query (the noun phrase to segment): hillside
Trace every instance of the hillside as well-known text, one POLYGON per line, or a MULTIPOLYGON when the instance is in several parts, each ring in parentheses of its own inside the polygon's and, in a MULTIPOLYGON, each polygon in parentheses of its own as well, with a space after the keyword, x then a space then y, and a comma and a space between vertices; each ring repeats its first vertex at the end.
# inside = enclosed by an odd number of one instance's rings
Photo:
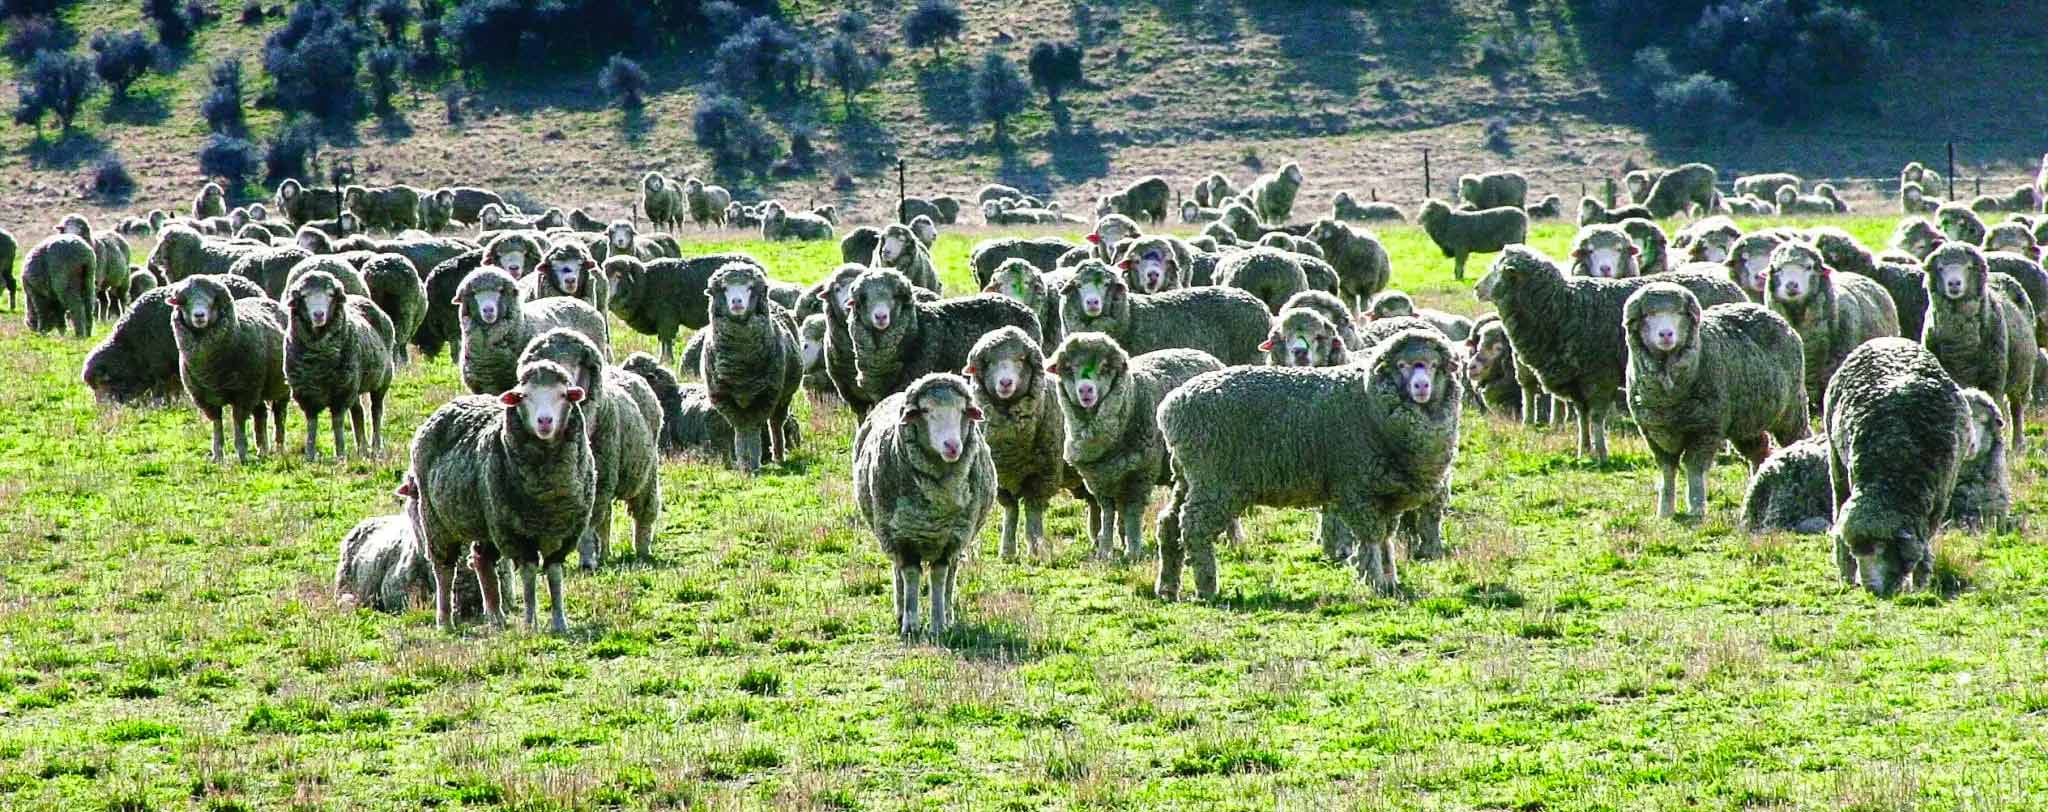
MULTIPOLYGON (((1078 202, 1113 184, 1156 172, 1184 187, 1206 171, 1225 168, 1241 179, 1293 159, 1309 169, 1308 199, 1320 203, 1334 188, 1377 189, 1382 197, 1410 203, 1423 193, 1422 152, 1430 149, 1437 191, 1459 172, 1510 164, 1531 173, 1533 192, 1572 195, 1597 186, 1627 160, 1648 164, 1699 159, 1732 171, 1791 170, 1813 177, 1885 177, 1907 159, 1941 161, 1945 142, 1955 140, 1962 177, 2031 175, 2048 117, 2032 87, 2005 66, 2040 64, 2048 50, 2041 38, 2010 36, 2010 21, 2048 9, 2040 2, 1975 4, 1915 29, 1886 29, 1892 44, 1874 103, 1770 126, 1749 125, 1703 146, 1684 146, 1687 123, 1645 116, 1628 102, 1629 61, 1579 22, 1579 4, 1553 0, 1391 0, 1387 2, 1176 0, 1130 3, 1017 0, 965 3, 965 35, 939 51, 907 49, 898 29, 907 1, 784 3, 783 17, 803 35, 821 34, 846 7, 862 7, 874 21, 868 37, 894 56, 875 84, 845 110, 829 90, 761 109, 785 149, 792 129, 812 129, 821 154, 813 170, 790 177, 726 179, 746 197, 778 197, 882 213, 894 199, 893 160, 903 158, 911 193, 966 192, 992 178, 1078 202), (1088 85, 1067 93, 1062 127, 1039 97, 1013 124, 1014 147, 1000 151, 972 112, 968 76, 984 51, 1000 47, 1020 63, 1032 42, 1074 38, 1084 47, 1088 85), (1515 63, 1495 78, 1473 69, 1479 47, 1504 42, 1515 63), (1487 122, 1506 126, 1506 138, 1488 148, 1487 122)), ((596 65, 576 64, 468 82, 467 123, 449 126, 434 85, 404 88, 393 118, 366 118, 350 132, 333 133, 325 156, 351 155, 363 180, 431 185, 463 180, 623 215, 636 177, 648 169, 704 174, 712 169, 690 128, 712 41, 640 55, 655 87, 643 114, 628 116, 606 106, 595 89, 596 65)), ((0 133, 0 189, 19 206, 128 209, 182 204, 199 179, 196 154, 206 131, 196 112, 209 63, 236 54, 248 64, 250 101, 269 84, 259 68, 262 40, 282 19, 243 26, 225 3, 186 52, 170 55, 118 106, 99 93, 68 138, 18 125, 0 133), (122 157, 142 187, 126 201, 87 200, 91 168, 106 153, 122 157)), ((62 15, 82 44, 95 31, 141 27, 135 2, 88 0, 68 5, 62 15)), ((274 110, 252 109, 251 126, 259 143, 281 125, 274 110)), ((0 79, 11 82, 18 67, 5 62, 0 79)))

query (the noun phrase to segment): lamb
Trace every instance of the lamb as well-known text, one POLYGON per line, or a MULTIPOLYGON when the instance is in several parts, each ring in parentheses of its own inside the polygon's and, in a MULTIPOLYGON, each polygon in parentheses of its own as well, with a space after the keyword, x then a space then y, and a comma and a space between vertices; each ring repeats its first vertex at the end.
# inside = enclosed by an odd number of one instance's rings
POLYGON ((195 196, 192 206, 192 217, 196 219, 225 216, 227 207, 224 189, 217 183, 208 181, 195 196))
POLYGON ((1671 517, 1675 511, 1677 469, 1685 466, 1689 513, 1702 518, 1706 510, 1706 475, 1721 447, 1730 444, 1754 467, 1763 464, 1774 438, 1782 446, 1807 435, 1808 410, 1801 339, 1790 324, 1768 309, 1746 302, 1702 309, 1696 296, 1678 285, 1654 281, 1633 293, 1625 303, 1624 316, 1629 358, 1626 385, 1629 410, 1661 470, 1658 508, 1660 517, 1671 517))
POLYGON ((1274 223, 1284 223, 1288 221, 1296 195, 1303 183, 1303 172, 1295 162, 1287 162, 1278 172, 1259 176, 1246 188, 1243 197, 1251 202, 1254 211, 1263 222, 1274 223))
POLYGON ((158 243, 146 259, 146 267, 161 276, 165 282, 176 283, 192 275, 203 274, 219 275, 230 273, 235 261, 248 254, 263 250, 265 246, 225 242, 207 239, 189 227, 182 225, 170 225, 161 232, 158 243))
POLYGON ((1646 207, 1639 205, 1618 206, 1611 209, 1592 197, 1583 197, 1580 202, 1577 222, 1581 226, 1600 224, 1615 224, 1630 218, 1654 219, 1652 212, 1646 207))
POLYGON ((275 440, 282 445, 288 389, 283 366, 286 314, 277 303, 266 298, 233 299, 229 287, 212 275, 190 277, 174 286, 167 302, 174 308, 172 329, 183 387, 196 407, 212 424, 213 438, 210 458, 217 462, 223 460, 223 409, 232 410, 238 459, 248 461, 247 424, 253 418, 259 452, 267 453, 270 432, 266 430, 267 418, 275 418, 275 440))
POLYGON ((1829 467, 1834 506, 1833 546, 1840 578, 1886 597, 1901 587, 1924 588, 1932 573, 1932 542, 1947 514, 1970 432, 1968 403, 1933 353, 1906 338, 1879 338, 1851 352, 1828 387, 1823 420, 1830 447, 1829 467))
POLYGON ((1822 401, 1825 387, 1847 355, 1859 345, 1874 338, 1900 335, 1899 317, 1894 303, 1881 285, 1865 276, 1835 273, 1815 248, 1803 242, 1787 242, 1774 250, 1763 280, 1768 309, 1784 317, 1800 335, 1805 357, 1805 375, 1808 403, 1822 401))
POLYGON ((895 587, 892 600, 899 634, 910 637, 920 628, 919 598, 929 570, 932 636, 942 635, 951 621, 953 596, 960 558, 969 552, 996 495, 997 475, 980 426, 982 414, 972 403, 968 382, 953 374, 930 374, 883 400, 856 432, 853 471, 855 498, 863 519, 892 563, 895 587))
POLYGON ((1609 279, 1630 278, 1642 275, 1637 261, 1641 250, 1621 227, 1613 225, 1594 225, 1582 227, 1574 236, 1570 248, 1571 264, 1570 273, 1575 276, 1589 276, 1609 279))
POLYGON ((607 312, 609 305, 609 281, 590 254, 580 243, 564 242, 547 250, 536 267, 537 272, 521 280, 522 292, 528 302, 557 296, 575 298, 590 304, 600 314, 607 312))
POLYGON ((1500 172, 1462 175, 1458 180, 1459 198, 1462 202, 1461 209, 1480 210, 1504 207, 1525 208, 1528 184, 1525 176, 1518 172, 1504 171, 1500 172))
POLYGON ((683 190, 658 171, 650 171, 643 175, 641 181, 640 210, 656 228, 679 229, 690 209, 683 190))
POLYGON ((1070 333, 1047 363, 1047 372, 1059 378, 1058 395, 1066 429, 1062 458, 1077 471, 1102 512, 1094 554, 1106 558, 1113 554, 1115 540, 1122 535, 1124 556, 1135 559, 1143 552, 1143 514, 1153 486, 1169 482, 1169 457, 1154 415, 1161 400, 1190 379, 1224 367, 1214 356, 1195 350, 1163 350, 1132 357, 1114 338, 1100 333, 1070 333))
POLYGON ((302 226, 319 219, 336 217, 343 212, 341 193, 337 190, 303 186, 297 179, 286 178, 277 188, 274 198, 275 207, 295 227, 302 226))
POLYGON ((1720 208, 1721 197, 1715 188, 1716 173, 1713 167, 1702 163, 1688 163, 1667 171, 1653 183, 1647 197, 1640 202, 1654 215, 1650 219, 1666 219, 1696 206, 1700 213, 1712 213, 1720 208))
POLYGON ((1486 411, 1519 420, 1524 413, 1524 392, 1518 376, 1512 345, 1498 316, 1491 314, 1476 321, 1472 335, 1466 342, 1463 371, 1468 385, 1478 396, 1481 407, 1486 411))
POLYGON ((1044 273, 1056 269, 1061 256, 1080 246, 1056 237, 1029 238, 1005 237, 984 240, 976 244, 970 252, 970 263, 978 285, 986 287, 996 269, 1010 259, 1022 259, 1044 273))
MULTIPOLYGON (((398 612, 433 601, 433 566, 413 531, 410 519, 403 513, 366 518, 358 523, 341 542, 334 586, 338 602, 346 609, 360 608, 383 612, 398 612)), ((481 597, 473 581, 458 582, 454 600, 458 614, 465 617, 475 617, 481 610, 481 597)))
POLYGON ((1349 192, 1340 190, 1332 196, 1332 218, 1340 221, 1371 222, 1406 222, 1406 217, 1396 205, 1375 200, 1359 202, 1349 192))
POLYGON ((1264 339, 1272 312, 1262 300, 1235 287, 1209 286, 1183 288, 1148 296, 1132 295, 1122 276, 1095 261, 1084 262, 1060 290, 1059 312, 1062 332, 1068 337, 1081 332, 1099 332, 1107 335, 1129 351, 1140 355, 1164 349, 1192 349, 1202 351, 1230 365, 1261 364, 1265 356, 1257 347, 1264 339))
POLYGON ((1904 218, 1895 229, 1889 243, 1889 247, 1910 256, 1916 261, 1924 260, 1936 248, 1949 237, 1925 218, 1904 218))
POLYGON ((1311 226, 1306 236, 1322 251, 1324 259, 1332 266, 1338 278, 1337 295, 1346 302, 1361 303, 1386 287, 1391 276, 1391 263, 1386 251, 1375 234, 1365 229, 1354 229, 1344 223, 1333 220, 1319 220, 1311 226))
POLYGON ((350 186, 345 189, 343 195, 344 208, 355 215, 365 229, 394 232, 420 227, 419 211, 422 192, 418 189, 403 184, 385 187, 350 186))
POLYGON ((1748 482, 1743 507, 1743 527, 1752 533, 1780 531, 1811 535, 1828 532, 1834 507, 1828 470, 1830 445, 1826 433, 1817 433, 1777 450, 1755 469, 1748 482))
POLYGON ((1376 295, 1367 303, 1364 315, 1365 319, 1373 321, 1404 317, 1415 317, 1429 323, 1433 328, 1454 341, 1463 341, 1470 337, 1473 329, 1472 319, 1439 310, 1416 307, 1408 294, 1398 290, 1387 290, 1376 295))
POLYGON ((744 472, 752 475, 764 461, 764 435, 767 460, 784 462, 788 448, 781 428, 801 382, 802 371, 794 326, 787 311, 767 299, 768 280, 759 267, 744 263, 729 263, 713 273, 707 284, 710 320, 700 370, 712 403, 736 432, 735 464, 744 472))
POLYGON ((1035 337, 1015 327, 1004 327, 982 336, 970 351, 964 374, 973 384, 974 403, 984 417, 983 431, 997 473, 996 498, 1004 513, 999 551, 1004 560, 1016 560, 1021 502, 1026 545, 1033 558, 1046 559, 1049 555, 1044 533, 1044 514, 1050 498, 1062 488, 1072 489, 1077 497, 1088 501, 1090 534, 1100 531, 1101 514, 1080 480, 1080 474, 1062 460, 1066 432, 1054 381, 1044 373, 1045 355, 1035 337))
MULTIPOLYGON (((1495 303, 1519 362, 1530 367, 1544 390, 1571 403, 1578 421, 1578 452, 1600 462, 1606 459, 1605 422, 1624 379, 1627 356, 1622 323, 1626 297, 1653 281, 1672 282, 1692 291, 1703 307, 1743 301, 1743 292, 1732 283, 1715 275, 1682 270, 1656 276, 1615 280, 1567 276, 1549 258, 1526 246, 1514 246, 1505 251, 1475 290, 1481 300, 1495 303)), ((1525 407, 1524 420, 1531 418, 1525 407)))
POLYGON ((683 194, 691 221, 700 226, 729 226, 728 207, 734 202, 729 191, 719 186, 706 184, 694 177, 684 179, 683 194))
POLYGON ((27 326, 35 332, 62 332, 68 318, 78 339, 91 336, 97 304, 96 298, 98 257, 94 246, 85 239, 66 233, 58 233, 46 238, 31 249, 24 260, 21 281, 26 294, 27 326))
POLYGON ((870 269, 852 281, 847 311, 851 321, 848 330, 853 350, 855 377, 851 395, 867 403, 876 403, 920 377, 933 372, 957 371, 966 365, 968 351, 983 334, 1011 325, 1035 334, 1040 330, 1034 316, 1023 304, 1003 296, 990 294, 933 302, 919 301, 914 287, 900 273, 887 269, 870 269))
POLYGON ((892 268, 905 276, 913 285, 936 292, 943 290, 935 267, 925 244, 917 238, 909 227, 899 224, 893 224, 884 229, 869 266, 879 268, 892 268))
POLYGON ((501 558, 509 559, 521 569, 527 625, 537 628, 536 570, 546 571, 551 603, 550 627, 556 634, 567 632, 562 586, 562 564, 588 526, 595 499, 595 464, 581 403, 587 394, 568 370, 552 362, 542 361, 520 368, 515 386, 495 397, 473 395, 456 398, 433 412, 414 435, 409 472, 400 494, 412 497, 406 511, 435 568, 436 625, 446 630, 452 622, 454 567, 465 555, 478 579, 485 617, 495 624, 503 623, 497 565, 501 558))
POLYGON ((1922 341, 1955 384, 1980 389, 2002 402, 2012 425, 2011 447, 2024 450, 2024 409, 2031 400, 2038 346, 2032 312, 2022 290, 2016 297, 1995 283, 1982 252, 1971 244, 1946 242, 1926 259, 1924 266, 1930 302, 1922 341))
POLYGON ((1251 506, 1319 507, 1361 545, 1355 558, 1358 572, 1384 594, 1396 589, 1397 577, 1389 538, 1401 515, 1440 500, 1455 456, 1462 400, 1453 366, 1458 356, 1442 335, 1407 330, 1372 348, 1359 363, 1326 369, 1236 368, 1199 376, 1164 398, 1156 421, 1171 458, 1173 492, 1159 519, 1161 563, 1154 594, 1168 601, 1179 596, 1183 563, 1194 570, 1195 593, 1206 601, 1217 591, 1214 540, 1229 522, 1251 506))
POLYGON ((1249 292, 1266 304, 1270 312, 1277 312, 1280 305, 1290 297, 1310 287, 1300 262, 1296 261, 1291 253, 1266 247, 1260 247, 1226 256, 1219 264, 1216 271, 1216 284, 1249 292))
MULTIPOLYGON (((1143 178, 1114 193, 1098 198, 1095 214, 1100 217, 1110 214, 1119 214, 1134 220, 1143 219, 1157 225, 1165 225, 1169 201, 1173 195, 1171 187, 1165 179, 1155 175, 1143 178)), ((1286 192, 1286 206, 1291 208, 1294 191, 1290 190, 1286 192)), ((1299 173, 1297 169, 1294 184, 1299 187, 1299 173)))
POLYGON ((1672 247, 1684 253, 1684 261, 1722 263, 1726 261, 1735 242, 1743 236, 1742 230, 1726 216, 1714 215, 1694 222, 1679 231, 1672 241, 1672 247))
POLYGON ((1881 261, 1866 250, 1850 234, 1839 228, 1830 226, 1811 229, 1807 235, 1827 267, 1873 279, 1884 288, 1890 297, 1898 316, 1901 337, 1915 338, 1922 334, 1927 304, 1927 292, 1924 275, 1916 263, 1881 261))
POLYGON ((785 240, 807 241, 833 239, 833 228, 831 224, 817 215, 806 213, 788 213, 779 203, 771 202, 764 209, 762 226, 763 238, 770 241, 785 240))
POLYGON ((609 353, 604 317, 582 300, 560 297, 531 302, 523 301, 518 283, 502 269, 485 266, 464 277, 455 296, 461 319, 461 351, 459 365, 464 386, 471 394, 497 394, 512 388, 517 383, 518 358, 532 337, 559 326, 583 333, 599 346, 601 352, 609 353))
POLYGON ((1947 205, 1947 200, 1927 194, 1919 184, 1907 183, 1901 187, 1900 195, 1901 211, 1906 214, 1936 214, 1942 205, 1947 205))
POLYGON ((1828 202, 1832 207, 1833 213, 1849 213, 1851 209, 1847 203, 1841 199, 1835 187, 1830 184, 1823 183, 1816 185, 1814 192, 1815 196, 1828 202))
POLYGON ((612 502, 624 502, 634 521, 634 551, 641 559, 651 558, 653 534, 661 511, 658 437, 663 433, 663 407, 649 383, 641 376, 607 364, 598 346, 579 333, 558 328, 536 335, 520 354, 521 368, 540 361, 554 362, 570 372, 574 384, 586 392, 582 407, 589 434, 596 483, 589 526, 578 541, 579 561, 584 570, 593 570, 610 556, 612 502))
POLYGON ((1237 195, 1237 191, 1229 179, 1223 174, 1213 172, 1194 186, 1192 198, 1199 206, 1220 208, 1223 202, 1237 195))
POLYGON ((1501 251, 1507 246, 1527 242, 1528 217, 1521 209, 1505 207, 1475 211, 1455 211, 1441 201, 1430 199, 1423 204, 1417 219, 1445 257, 1454 259, 1454 279, 1463 281, 1466 261, 1473 253, 1489 253, 1501 251))
POLYGON ((390 346, 392 363, 400 368, 409 364, 408 345, 427 316, 427 289, 413 265, 403 257, 393 254, 378 254, 366 260, 361 271, 369 299, 392 323, 395 339, 390 346))
POLYGON ((1767 173, 1741 176, 1737 178, 1733 185, 1734 194, 1740 196, 1751 196, 1761 198, 1774 198, 1779 188, 1791 186, 1796 192, 1803 186, 1803 181, 1798 175, 1789 173, 1767 173))
POLYGON ((316 271, 299 276, 286 292, 284 303, 289 317, 284 342, 284 376, 294 400, 306 416, 306 455, 308 462, 318 461, 319 412, 328 411, 336 460, 347 457, 342 423, 344 412, 350 418, 358 448, 365 453, 381 453, 384 399, 393 379, 393 347, 401 347, 390 319, 368 298, 346 294, 340 281, 328 273, 316 271), (363 398, 368 397, 370 438, 365 442, 363 398))
POLYGON ((724 227, 744 230, 761 228, 763 221, 761 213, 757 208, 745 205, 736 200, 727 204, 723 214, 723 222, 724 227))

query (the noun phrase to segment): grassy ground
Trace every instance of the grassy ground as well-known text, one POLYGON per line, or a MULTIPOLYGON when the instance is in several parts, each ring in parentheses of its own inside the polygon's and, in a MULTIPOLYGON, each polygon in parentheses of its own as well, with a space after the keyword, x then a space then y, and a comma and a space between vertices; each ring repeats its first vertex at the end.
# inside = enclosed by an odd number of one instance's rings
MULTIPOLYGON (((206 428, 189 408, 102 409, 76 381, 83 343, 28 335, 11 315, 0 327, 0 730, 0 806, 9 809, 1032 809, 2001 810, 2048 805, 2042 617, 2048 560, 2036 536, 1944 535, 1940 591, 1879 601, 1835 581, 1823 539, 1746 535, 1732 527, 1744 474, 1730 459, 1714 470, 1709 518, 1675 523, 1653 517, 1653 469, 1638 437, 1619 425, 1609 465, 1576 460, 1565 432, 1528 430, 1468 412, 1447 534, 1452 557, 1403 569, 1408 596, 1386 600, 1318 558, 1304 512, 1259 511, 1244 543, 1222 550, 1223 597, 1211 605, 1163 605, 1146 596, 1155 567, 1086 561, 1075 502, 1055 503, 1053 562, 1001 564, 990 527, 962 579, 961 629, 936 645, 905 645, 890 632, 886 565, 849 505, 848 418, 817 415, 796 458, 752 480, 695 462, 666 464, 657 558, 570 578, 571 635, 434 630, 430 613, 341 613, 328 593, 337 541, 359 518, 390 511, 403 450, 379 461, 307 464, 291 453, 224 468, 205 462, 206 428)), ((1438 307, 1476 309, 1418 232, 1388 230, 1399 285, 1438 307)), ((389 421, 396 444, 460 384, 446 360, 402 374, 389 421)), ((831 246, 715 245, 757 252, 783 278, 811 280, 835 264, 831 246)), ((2038 450, 2019 463, 2024 508, 2048 509, 2038 450)), ((950 285, 962 286, 969 237, 948 235, 938 250, 950 285)), ((1571 229, 1540 227, 1535 242, 1558 255, 1571 229)), ((1888 220, 1847 221, 1864 239, 1881 243, 1888 220)))

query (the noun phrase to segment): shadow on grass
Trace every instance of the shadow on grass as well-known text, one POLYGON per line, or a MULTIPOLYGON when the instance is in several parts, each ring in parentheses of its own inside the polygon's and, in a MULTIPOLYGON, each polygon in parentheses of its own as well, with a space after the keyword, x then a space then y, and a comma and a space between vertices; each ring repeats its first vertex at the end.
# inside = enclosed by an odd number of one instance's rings
POLYGON ((106 148, 105 140, 91 133, 75 129, 59 132, 53 140, 48 133, 40 133, 26 145, 24 151, 32 168, 65 170, 74 169, 99 156, 106 148))
POLYGON ((643 146, 648 134, 653 130, 655 122, 642 107, 634 107, 623 111, 619 124, 619 131, 625 142, 634 146, 643 146))
POLYGON ((956 61, 949 60, 944 62, 929 64, 919 70, 916 81, 922 105, 929 119, 947 128, 958 130, 971 128, 975 122, 974 106, 971 101, 971 71, 964 65, 956 61))
POLYGON ((1040 659, 1046 653, 1044 646, 1016 623, 1003 621, 957 621, 938 638, 931 642, 965 659, 988 662, 1020 662, 1040 659))
POLYGON ((110 124, 141 125, 153 125, 163 123, 169 116, 169 108, 165 97, 169 95, 168 90, 158 90, 147 92, 132 90, 124 96, 110 98, 101 119, 110 124))

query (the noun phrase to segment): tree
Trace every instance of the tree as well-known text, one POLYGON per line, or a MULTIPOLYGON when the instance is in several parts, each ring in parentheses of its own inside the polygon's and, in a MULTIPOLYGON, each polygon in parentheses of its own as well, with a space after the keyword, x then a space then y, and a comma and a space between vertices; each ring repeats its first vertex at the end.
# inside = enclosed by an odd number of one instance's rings
POLYGON ((242 101, 243 83, 243 70, 240 58, 226 58, 212 66, 209 77, 209 90, 200 103, 200 112, 213 132, 234 135, 242 134, 246 128, 242 101))
POLYGON ((1058 106, 1060 94, 1070 87, 1080 84, 1084 78, 1082 61, 1083 51, 1078 45, 1071 43, 1043 41, 1033 45, 1028 57, 1027 67, 1033 85, 1047 95, 1050 104, 1058 106))
POLYGON ((15 116, 17 123, 32 123, 39 127, 44 114, 55 114, 64 132, 69 131, 76 116, 97 83, 91 61, 79 54, 45 50, 36 56, 18 79, 20 105, 15 116))
POLYGON ((903 28, 906 44, 912 48, 932 47, 935 60, 939 55, 939 48, 942 43, 958 40, 964 29, 964 16, 959 6, 952 0, 921 0, 905 18, 903 28))
POLYGON ((692 123, 695 139, 699 146, 712 153, 715 161, 725 167, 763 166, 774 157, 777 142, 767 134, 766 129, 750 115, 743 104, 729 96, 711 96, 701 102, 693 115, 692 123))
POLYGON ((404 30, 414 17, 414 8, 411 0, 378 0, 371 8, 371 14, 382 27, 385 37, 389 42, 396 43, 402 40, 404 30))
POLYGON ((114 97, 125 97, 128 88, 148 71, 155 58, 155 47, 141 31, 133 31, 121 34, 102 32, 95 35, 91 41, 91 47, 94 52, 94 70, 99 79, 108 85, 114 97))
POLYGON ((854 96, 870 87, 876 79, 877 67, 873 58, 863 51, 852 35, 841 33, 828 41, 820 58, 820 66, 824 76, 840 90, 845 108, 850 113, 853 107, 854 96))
POLYGON ((143 0, 142 7, 143 15, 151 21, 157 32, 160 41, 170 47, 181 47, 189 43, 195 33, 198 22, 178 0, 143 0))
POLYGON ((813 65, 813 53, 794 32, 777 20, 764 16, 751 19, 743 27, 720 44, 713 56, 712 74, 729 93, 743 95, 772 93, 779 90, 792 95, 797 94, 801 82, 808 76, 813 65))
POLYGON ((198 155, 202 174, 227 180, 226 188, 231 199, 244 187, 249 176, 255 173, 260 163, 255 146, 245 139, 216 133, 210 136, 198 155))
POLYGON ((395 111, 391 101, 398 91, 397 73, 404 63, 404 52, 397 46, 385 45, 370 50, 365 62, 369 77, 372 99, 379 114, 388 116, 395 111))
POLYGON ((360 70, 363 36, 334 4, 300 3, 294 6, 286 22, 266 40, 262 64, 274 83, 273 95, 278 108, 287 112, 306 112, 328 121, 351 120, 362 112, 356 78, 360 70))
POLYGON ((635 61, 622 55, 614 54, 600 73, 598 82, 600 91, 613 99, 624 109, 640 109, 644 104, 644 98, 650 82, 648 75, 635 61))
POLYGON ((317 129, 310 121, 301 120, 275 134, 266 146, 263 158, 267 183, 274 185, 287 178, 296 178, 305 181, 316 178, 312 166, 318 155, 320 144, 317 129))
POLYGON ((1008 141, 1007 119, 1023 110, 1031 95, 1031 89, 1014 64, 999 52, 990 51, 974 74, 972 82, 972 95, 976 113, 994 124, 994 139, 999 143, 1008 141))

